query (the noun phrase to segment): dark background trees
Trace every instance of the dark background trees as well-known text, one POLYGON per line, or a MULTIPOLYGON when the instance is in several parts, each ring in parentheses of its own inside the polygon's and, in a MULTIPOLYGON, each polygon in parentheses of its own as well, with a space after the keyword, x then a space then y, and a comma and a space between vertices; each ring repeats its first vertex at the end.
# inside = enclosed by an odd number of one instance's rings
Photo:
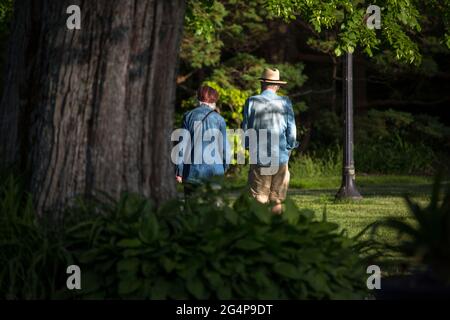
POLYGON ((178 116, 193 104, 188 102, 196 85, 204 80, 222 89, 221 107, 231 126, 237 126, 240 120, 237 111, 243 98, 258 91, 257 76, 259 71, 257 66, 266 64, 279 66, 290 84, 284 92, 294 100, 297 119, 300 125, 301 153, 316 153, 319 158, 342 144, 342 72, 341 59, 343 52, 349 48, 355 53, 355 95, 356 165, 361 173, 430 173, 447 158, 450 148, 449 127, 450 123, 449 102, 450 76, 449 23, 450 6, 448 1, 403 1, 397 5, 384 1, 376 2, 382 9, 382 30, 369 31, 363 22, 365 10, 369 4, 363 1, 306 2, 302 1, 209 1, 212 5, 202 6, 203 1, 189 1, 189 11, 195 18, 188 15, 181 54, 181 67, 179 79, 177 112, 178 116), (280 18, 273 13, 279 12, 286 20, 280 18))
POLYGON ((341 56, 346 50, 355 52, 356 164, 360 173, 407 173, 428 174, 448 157, 450 148, 449 81, 449 1, 424 1, 406 0, 396 5, 386 1, 376 1, 382 8, 382 31, 368 31, 363 22, 367 2, 361 1, 291 1, 257 0, 244 2, 235 0, 189 0, 184 15, 184 1, 63 1, 17 1, 15 17, 8 29, 13 0, 2 0, 0 4, 0 42, 3 53, 2 68, 5 75, 2 85, 3 96, 0 108, 0 149, 2 161, 15 165, 23 174, 39 208, 57 207, 78 195, 89 195, 100 189, 116 197, 123 191, 142 193, 160 202, 175 195, 170 156, 170 134, 173 124, 177 127, 183 113, 195 104, 195 90, 203 81, 218 89, 221 95, 219 106, 230 127, 239 127, 243 103, 248 96, 259 92, 257 78, 265 65, 276 65, 290 84, 283 91, 293 99, 300 130, 301 149, 293 157, 300 162, 305 154, 321 159, 330 154, 339 155, 342 127, 341 56), (70 3, 82 6, 82 30, 67 31, 65 9, 70 3), (9 33, 11 37, 8 52, 6 37, 9 33), (186 29, 181 39, 182 24, 186 29))

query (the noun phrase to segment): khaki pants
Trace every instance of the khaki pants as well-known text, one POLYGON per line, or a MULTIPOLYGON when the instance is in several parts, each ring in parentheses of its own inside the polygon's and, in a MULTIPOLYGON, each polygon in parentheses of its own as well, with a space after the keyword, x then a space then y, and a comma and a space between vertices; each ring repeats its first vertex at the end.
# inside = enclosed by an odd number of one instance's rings
POLYGON ((255 165, 251 165, 250 168, 248 178, 250 189, 251 194, 257 201, 262 203, 266 203, 270 201, 276 203, 280 203, 285 200, 289 184, 290 176, 287 164, 280 166, 277 172, 273 175, 262 175, 261 172, 262 167, 255 165))

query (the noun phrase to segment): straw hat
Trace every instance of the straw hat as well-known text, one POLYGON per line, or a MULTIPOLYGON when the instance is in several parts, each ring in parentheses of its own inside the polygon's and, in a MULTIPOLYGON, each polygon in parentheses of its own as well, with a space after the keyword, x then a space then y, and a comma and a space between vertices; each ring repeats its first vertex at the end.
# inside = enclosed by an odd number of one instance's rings
POLYGON ((278 69, 274 68, 275 69, 270 68, 266 68, 263 73, 261 77, 259 80, 264 83, 281 84, 287 84, 287 82, 285 81, 281 81, 280 78, 280 73, 278 69))

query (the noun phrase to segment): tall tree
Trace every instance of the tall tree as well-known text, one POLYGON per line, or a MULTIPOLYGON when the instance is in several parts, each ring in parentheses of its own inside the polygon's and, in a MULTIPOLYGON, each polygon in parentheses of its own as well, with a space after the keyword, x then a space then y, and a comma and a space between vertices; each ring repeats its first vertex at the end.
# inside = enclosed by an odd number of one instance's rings
POLYGON ((29 186, 39 211, 59 208, 78 195, 91 195, 98 190, 116 196, 125 191, 141 193, 152 198, 158 203, 174 195, 175 191, 170 154, 170 138, 174 108, 176 67, 185 9, 185 0, 98 0, 94 1, 72 0, 23 0, 16 2, 5 80, 4 92, 0 107, 0 154, 8 163, 19 163, 21 169, 29 171, 29 186), (75 4, 81 8, 81 30, 70 30, 66 27, 67 7, 75 4))

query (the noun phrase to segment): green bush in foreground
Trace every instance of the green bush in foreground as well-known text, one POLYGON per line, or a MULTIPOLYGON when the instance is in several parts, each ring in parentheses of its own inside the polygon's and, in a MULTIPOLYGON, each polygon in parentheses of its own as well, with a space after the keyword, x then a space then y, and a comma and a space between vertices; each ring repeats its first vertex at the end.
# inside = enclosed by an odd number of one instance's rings
POLYGON ((353 241, 336 232, 338 225, 313 220, 310 212, 298 210, 291 202, 287 202, 287 212, 281 217, 271 215, 267 208, 242 195, 232 206, 217 191, 209 189, 190 201, 189 206, 194 211, 184 210, 181 201, 174 201, 155 212, 147 200, 134 196, 125 196, 118 202, 103 206, 102 213, 90 221, 70 229, 71 236, 76 239, 80 261, 90 272, 86 276, 91 282, 85 284, 82 297, 106 297, 162 299, 166 298, 179 299, 193 298, 198 299, 288 299, 361 298, 365 296, 365 276, 363 263, 353 249, 353 241), (85 242, 91 236, 91 242, 85 242))
POLYGON ((174 200, 156 210, 147 199, 134 195, 125 195, 118 201, 83 201, 65 213, 64 227, 58 233, 44 232, 45 226, 35 220, 13 219, 2 210, 0 225, 13 229, 25 227, 26 232, 0 233, 0 262, 1 266, 0 298, 66 298, 87 299, 91 298, 202 299, 313 299, 364 298, 366 294, 365 264, 357 252, 359 244, 337 231, 338 225, 323 221, 316 221, 309 210, 299 210, 290 200, 286 204, 286 212, 281 216, 272 216, 268 208, 253 201, 246 196, 241 196, 231 205, 221 190, 209 188, 185 204, 179 200, 174 200), (71 263, 80 265, 82 273, 82 290, 74 292, 66 289, 66 267, 71 263), (4 267, 5 262, 15 260, 14 269, 4 267), (26 275, 16 272, 17 268, 27 270, 26 275), (34 283, 24 291, 25 281, 34 283), (25 253, 18 255, 17 246, 25 253), (31 238, 34 233, 40 236, 31 238))
POLYGON ((54 225, 38 219, 33 209, 31 198, 23 192, 19 180, 11 176, 5 177, 0 174, 0 293, 0 299, 37 299, 52 298, 56 293, 56 289, 66 284, 66 266, 73 264, 73 255, 66 250, 62 232, 56 229, 54 225))
POLYGON ((374 231, 379 228, 387 228, 395 231, 400 235, 404 236, 399 244, 394 246, 385 243, 387 249, 392 249, 406 257, 411 258, 413 263, 417 266, 426 267, 431 274, 438 280, 450 285, 450 184, 443 184, 443 176, 437 175, 433 187, 430 200, 426 206, 422 206, 405 195, 405 200, 408 206, 410 212, 414 219, 413 223, 406 222, 397 218, 387 218, 378 222, 373 225, 374 231))

